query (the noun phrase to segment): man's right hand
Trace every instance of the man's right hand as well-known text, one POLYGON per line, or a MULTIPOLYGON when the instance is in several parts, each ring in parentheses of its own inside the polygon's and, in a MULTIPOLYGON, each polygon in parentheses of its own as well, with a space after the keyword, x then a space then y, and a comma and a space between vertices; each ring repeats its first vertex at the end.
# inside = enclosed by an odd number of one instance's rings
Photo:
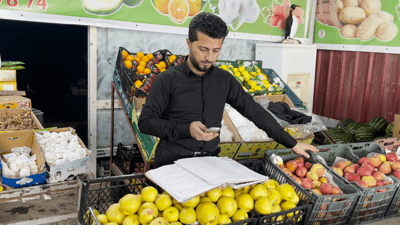
POLYGON ((190 133, 192 137, 199 141, 209 141, 215 138, 220 134, 216 133, 209 133, 205 132, 208 128, 202 123, 199 121, 194 121, 196 122, 192 122, 190 126, 190 133))

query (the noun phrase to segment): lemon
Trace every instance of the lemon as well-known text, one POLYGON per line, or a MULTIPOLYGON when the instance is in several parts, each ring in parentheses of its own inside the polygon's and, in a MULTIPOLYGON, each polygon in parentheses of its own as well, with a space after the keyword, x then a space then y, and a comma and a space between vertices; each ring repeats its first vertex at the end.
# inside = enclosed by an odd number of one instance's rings
POLYGON ((234 198, 235 196, 233 189, 231 187, 227 187, 223 189, 222 190, 222 196, 234 198))
POLYGON ((244 66, 240 66, 238 69, 239 72, 241 72, 245 71, 245 67, 244 66))
POLYGON ((201 196, 200 201, 199 203, 210 202, 212 202, 210 198, 208 197, 202 197, 201 196))
POLYGON ((157 218, 151 221, 149 225, 169 225, 169 223, 165 218, 161 217, 157 217, 157 218))
POLYGON ((242 188, 241 192, 244 194, 248 194, 250 190, 251 186, 246 186, 242 188))
POLYGON ((215 188, 217 189, 214 189, 210 191, 206 192, 206 196, 210 198, 212 202, 217 202, 220 197, 221 197, 222 193, 222 192, 219 188, 215 188))
POLYGON ((124 197, 119 200, 120 208, 120 210, 123 214, 128 215, 132 215, 137 212, 141 204, 141 197, 140 195, 126 194, 124 197))
POLYGON ((166 194, 167 195, 172 199, 171 195, 167 192, 165 191, 163 191, 162 194, 166 194))
POLYGON ((142 204, 139 209, 137 213, 139 215, 141 214, 141 210, 142 211, 146 208, 151 208, 155 211, 156 215, 155 215, 157 218, 158 214, 158 210, 157 206, 153 203, 149 202, 146 202, 142 204))
POLYGON ((234 197, 235 199, 241 195, 244 194, 239 190, 235 190, 234 193, 234 197))
POLYGON ((99 223, 101 223, 103 225, 108 223, 109 222, 107 216, 103 214, 100 214, 96 216, 97 219, 99 223))
MULTIPOLYGON (((90 218, 90 222, 91 224, 94 220, 90 212, 90 210, 87 210, 86 213, 87 214, 83 216, 85 222, 87 223, 87 219, 85 218, 90 218)), ((98 217, 96 216, 101 214, 97 211, 99 210, 94 209, 92 210, 96 217, 98 217)))
MULTIPOLYGON (((273 213, 271 214, 275 213, 281 212, 281 207, 278 205, 273 204, 272 211, 271 213, 273 213)), ((278 218, 274 217, 271 218, 271 221, 275 221, 276 218, 276 221, 280 221, 284 218, 282 216, 278 216, 278 218)))
POLYGON ((139 216, 139 220, 141 224, 147 224, 151 222, 155 217, 156 219, 156 211, 158 215, 158 212, 151 208, 146 208, 141 211, 139 216))
MULTIPOLYGON (((202 225, 218 224, 219 212, 218 208, 215 204, 211 202, 207 202, 199 205, 196 209, 196 214, 198 222, 202 225)), ((230 198, 228 197, 223 197, 226 198, 230 198)))
POLYGON ((238 78, 241 80, 242 83, 244 80, 244 78, 242 76, 238 78))
POLYGON ((110 222, 114 222, 120 224, 122 223, 125 217, 125 216, 120 210, 120 204, 116 203, 110 206, 106 212, 106 215, 109 221, 110 222))
POLYGON ((178 222, 174 222, 170 223, 170 225, 182 225, 182 223, 178 222))
POLYGON ((220 68, 224 69, 228 69, 228 66, 226 65, 221 65, 220 68))
POLYGON ((254 188, 251 189, 249 193, 254 200, 256 200, 260 197, 266 197, 268 196, 268 192, 266 188, 261 184, 257 184, 254 188))
MULTIPOLYGON (((284 211, 289 210, 295 208, 296 208, 296 204, 290 201, 285 201, 279 206, 281 206, 281 210, 284 211)), ((287 214, 288 217, 292 217, 293 215, 293 213, 291 213, 287 214)))
POLYGON ((172 203, 173 205, 180 204, 176 199, 172 198, 172 203))
POLYGON ((241 77, 241 74, 239 72, 235 72, 234 75, 234 76, 239 77, 241 77))
POLYGON ((158 210, 163 211, 167 208, 171 206, 172 205, 172 201, 170 197, 168 195, 164 194, 160 194, 155 201, 156 207, 157 205, 158 210))
POLYGON ((118 224, 114 222, 110 222, 105 225, 118 225, 118 224))
POLYGON ((237 208, 237 204, 235 200, 233 198, 224 196, 218 200, 217 205, 218 208, 220 213, 223 213, 228 215, 228 217, 232 217, 235 212, 236 212, 237 208))
POLYGON ((136 215, 132 215, 126 216, 122 224, 125 225, 138 225, 140 224, 139 217, 139 216, 135 214, 136 215))
POLYGON ((243 211, 245 210, 239 209, 238 209, 234 215, 233 215, 231 219, 232 219, 233 222, 237 222, 248 219, 248 215, 247 212, 243 211))
POLYGON ((238 68, 233 68, 234 73, 235 72, 239 72, 238 68))
POLYGON ((145 202, 154 202, 156 199, 158 195, 158 191, 154 187, 148 186, 144 188, 141 193, 142 199, 145 202))
POLYGON ((179 218, 179 211, 176 207, 172 207, 172 206, 167 208, 163 211, 162 216, 163 217, 169 222, 177 222, 179 218))
POLYGON ((285 200, 292 200, 296 194, 293 188, 293 187, 288 184, 284 183, 285 184, 281 184, 278 190, 280 194, 282 199, 285 200))
POLYGON ((291 201, 297 205, 299 202, 299 198, 297 194, 296 193, 294 197, 291 201))
POLYGON ((196 196, 198 197, 195 197, 183 203, 182 204, 183 207, 189 207, 194 208, 199 204, 200 200, 200 196, 196 196))
POLYGON ((179 219, 181 223, 186 224, 193 224, 196 220, 196 213, 193 208, 183 208, 180 212, 180 214, 179 219))
POLYGON ((254 205, 254 201, 250 194, 242 194, 236 199, 239 210, 240 209, 245 210, 243 211, 247 212, 253 209, 254 205))
POLYGON ((183 208, 183 206, 181 204, 175 204, 174 207, 178 209, 180 212, 183 208))
POLYGON ((281 197, 280 193, 276 190, 273 190, 269 192, 268 197, 268 198, 271 202, 271 203, 279 205, 281 202, 281 197))
POLYGON ((266 197, 261 197, 256 200, 255 205, 254 207, 257 212, 262 214, 265 215, 271 214, 272 210, 272 204, 270 200, 266 197))
POLYGON ((218 223, 219 225, 228 224, 232 222, 230 218, 229 219, 228 215, 224 214, 220 214, 219 218, 218 219, 218 223))

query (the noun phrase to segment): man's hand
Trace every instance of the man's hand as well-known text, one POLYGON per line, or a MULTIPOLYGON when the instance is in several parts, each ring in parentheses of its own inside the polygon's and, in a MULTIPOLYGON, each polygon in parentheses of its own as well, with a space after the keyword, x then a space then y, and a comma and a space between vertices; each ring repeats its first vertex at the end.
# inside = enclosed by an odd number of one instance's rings
POLYGON ((208 129, 205 125, 198 121, 194 121, 196 122, 192 122, 190 126, 190 133, 192 137, 199 141, 209 141, 215 138, 220 134, 216 133, 208 133, 204 132, 208 129))
POLYGON ((296 154, 301 155, 307 158, 311 157, 310 156, 307 152, 306 154, 306 150, 309 150, 316 153, 320 151, 315 147, 314 146, 299 142, 291 149, 296 153, 296 154))

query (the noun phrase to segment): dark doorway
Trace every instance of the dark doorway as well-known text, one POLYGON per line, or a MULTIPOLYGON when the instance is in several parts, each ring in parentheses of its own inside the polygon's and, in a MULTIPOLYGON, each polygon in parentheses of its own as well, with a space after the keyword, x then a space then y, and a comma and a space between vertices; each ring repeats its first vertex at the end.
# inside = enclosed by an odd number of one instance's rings
POLYGON ((88 134, 87 123, 88 119, 87 98, 87 92, 88 66, 87 59, 88 55, 87 48, 88 37, 87 36, 88 28, 84 26, 63 25, 20 21, 0 20, 0 52, 2 61, 24 61, 26 69, 17 71, 17 86, 18 90, 26 92, 26 97, 32 99, 32 107, 43 112, 44 120, 43 127, 66 127, 70 126, 76 129, 78 135, 87 146, 87 138, 88 134))

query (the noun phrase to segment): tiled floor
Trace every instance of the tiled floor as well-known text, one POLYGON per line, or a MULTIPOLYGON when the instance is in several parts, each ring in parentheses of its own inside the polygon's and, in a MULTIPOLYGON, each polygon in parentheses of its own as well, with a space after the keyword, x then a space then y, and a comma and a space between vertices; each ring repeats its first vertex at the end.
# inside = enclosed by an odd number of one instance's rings
POLYGON ((400 225, 400 216, 396 216, 398 217, 395 217, 388 219, 377 222, 371 223, 366 223, 369 225, 400 225))

